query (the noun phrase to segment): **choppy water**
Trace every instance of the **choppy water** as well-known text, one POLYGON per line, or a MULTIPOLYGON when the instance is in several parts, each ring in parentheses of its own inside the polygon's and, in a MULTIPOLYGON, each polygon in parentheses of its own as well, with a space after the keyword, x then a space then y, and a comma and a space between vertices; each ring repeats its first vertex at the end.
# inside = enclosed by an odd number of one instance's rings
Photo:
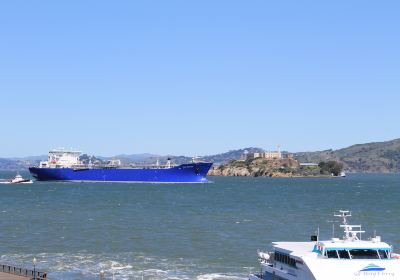
MULTIPOLYGON (((365 175, 351 175, 344 179, 339 179, 227 178, 211 177, 214 183, 202 185, 113 184, 109 183, 54 183, 40 182, 29 185, 0 185, 0 262, 29 267, 34 256, 39 260, 38 269, 49 271, 50 279, 98 279, 99 271, 104 270, 109 280, 115 272, 115 279, 148 279, 197 279, 201 280, 222 279, 245 279, 249 271, 258 269, 256 250, 268 247, 271 241, 306 241, 319 226, 321 237, 330 238, 332 229, 332 212, 341 208, 354 210, 352 222, 362 224, 367 231, 365 237, 373 235, 374 230, 386 240, 394 245, 395 250, 400 251, 400 224, 399 219, 400 175, 369 174, 365 175)), ((12 177, 14 173, 0 172, 0 178, 12 177)))

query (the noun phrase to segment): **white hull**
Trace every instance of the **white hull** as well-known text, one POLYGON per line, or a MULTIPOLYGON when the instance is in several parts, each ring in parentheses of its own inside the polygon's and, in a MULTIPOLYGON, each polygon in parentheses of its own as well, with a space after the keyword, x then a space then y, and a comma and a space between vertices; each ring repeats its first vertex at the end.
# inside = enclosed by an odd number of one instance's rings
POLYGON ((393 253, 393 249, 389 244, 382 242, 380 236, 376 236, 367 240, 361 240, 361 233, 365 233, 361 229, 361 225, 352 225, 347 223, 347 218, 351 216, 351 211, 342 211, 334 216, 343 218, 343 224, 339 226, 344 230, 344 234, 343 239, 337 238, 333 238, 330 240, 320 240, 318 235, 312 237, 310 242, 273 242, 274 251, 269 253, 263 252, 258 253, 261 266, 260 274, 253 274, 249 275, 249 280, 373 280, 400 280, 400 255, 393 253))
POLYGON ((400 260, 396 259, 384 260, 337 260, 333 261, 329 259, 312 260, 305 261, 304 265, 300 266, 296 269, 285 267, 284 265, 280 267, 262 267, 263 275, 253 274, 249 276, 249 280, 343 280, 366 280, 370 279, 379 280, 400 280, 400 260), (371 270, 369 271, 361 271, 372 264, 384 270, 378 271, 371 270))
POLYGON ((0 184, 32 184, 33 182, 32 180, 28 180, 30 181, 18 182, 2 181, 0 181, 0 184))

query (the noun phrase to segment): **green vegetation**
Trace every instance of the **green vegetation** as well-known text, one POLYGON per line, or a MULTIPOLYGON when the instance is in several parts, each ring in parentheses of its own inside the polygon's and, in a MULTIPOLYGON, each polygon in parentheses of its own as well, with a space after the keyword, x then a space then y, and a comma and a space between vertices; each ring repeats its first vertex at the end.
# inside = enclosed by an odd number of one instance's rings
POLYGON ((354 145, 347 148, 336 150, 329 150, 313 152, 294 153, 295 158, 301 162, 308 162, 335 161, 343 163, 343 169, 353 172, 376 172, 380 173, 395 172, 400 172, 400 139, 396 139, 390 141, 361 144, 354 145))
POLYGON ((320 169, 320 174, 327 175, 333 174, 335 176, 339 176, 339 175, 343 169, 343 164, 336 161, 332 161, 324 162, 323 161, 319 163, 318 166, 320 169))

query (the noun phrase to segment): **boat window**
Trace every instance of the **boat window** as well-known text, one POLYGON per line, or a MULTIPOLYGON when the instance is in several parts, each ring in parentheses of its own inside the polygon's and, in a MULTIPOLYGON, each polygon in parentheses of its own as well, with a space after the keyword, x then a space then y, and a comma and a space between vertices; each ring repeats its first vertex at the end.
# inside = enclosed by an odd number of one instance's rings
POLYGON ((379 259, 378 251, 377 250, 367 249, 354 249, 349 251, 352 259, 379 259))
POLYGON ((339 255, 340 260, 341 259, 350 259, 350 258, 349 254, 347 250, 339 250, 337 251, 339 255))
POLYGON ((288 255, 283 253, 277 252, 275 252, 275 261, 283 263, 293 267, 296 267, 296 263, 295 259, 294 259, 288 255))
POLYGON ((386 250, 378 250, 379 255, 381 259, 387 259, 388 257, 388 251, 386 250))
POLYGON ((328 250, 327 253, 328 258, 338 258, 338 255, 336 250, 328 250))

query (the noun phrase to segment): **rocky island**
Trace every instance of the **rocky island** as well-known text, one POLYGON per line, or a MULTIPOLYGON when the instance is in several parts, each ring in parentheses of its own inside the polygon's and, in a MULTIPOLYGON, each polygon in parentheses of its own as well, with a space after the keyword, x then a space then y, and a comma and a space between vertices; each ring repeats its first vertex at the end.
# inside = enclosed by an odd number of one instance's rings
POLYGON ((271 159, 261 158, 251 158, 244 160, 233 160, 226 164, 222 164, 218 166, 214 166, 208 173, 209 176, 232 176, 273 177, 322 177, 339 176, 342 170, 343 166, 342 164, 335 161, 321 162, 318 164, 307 165, 301 164, 296 160, 292 158, 271 159))

